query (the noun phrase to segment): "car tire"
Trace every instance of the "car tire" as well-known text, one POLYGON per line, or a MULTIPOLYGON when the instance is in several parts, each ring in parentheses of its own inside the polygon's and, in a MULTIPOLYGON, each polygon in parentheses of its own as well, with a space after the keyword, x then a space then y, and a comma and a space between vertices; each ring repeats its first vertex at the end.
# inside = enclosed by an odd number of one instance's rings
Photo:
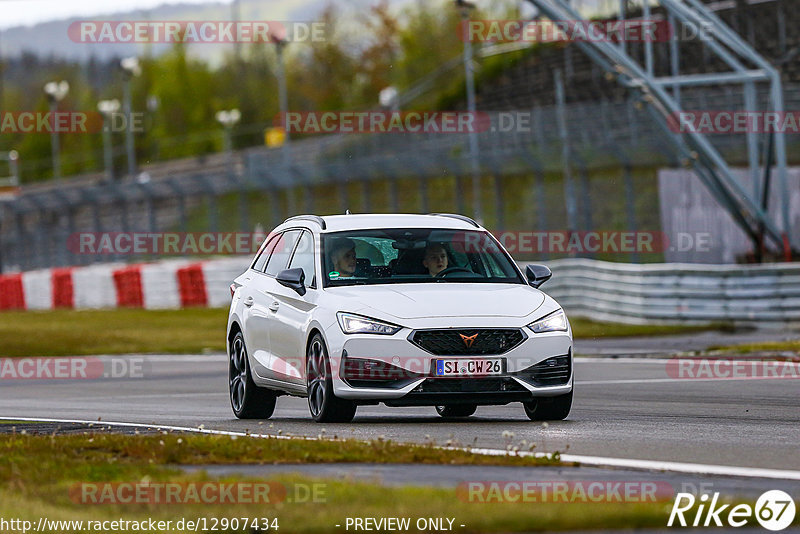
POLYGON ((306 363, 307 389, 309 408, 312 418, 319 423, 333 423, 337 422, 344 423, 352 421, 358 408, 354 402, 338 398, 334 395, 332 373, 327 349, 321 335, 317 333, 312 338, 307 348, 306 363))
POLYGON ((435 406, 436 410, 439 415, 446 418, 459 417, 468 417, 474 414, 477 409, 477 405, 473 404, 460 404, 454 405, 435 406))
POLYGON ((239 331, 231 342, 229 362, 229 389, 231 404, 235 416, 240 419, 269 419, 273 414, 275 409, 277 394, 270 390, 258 387, 253 381, 243 334, 239 331))
POLYGON ((566 394, 552 397, 541 397, 537 398, 532 401, 523 403, 526 415, 533 421, 543 421, 562 420, 567 417, 571 409, 573 395, 573 391, 566 394))

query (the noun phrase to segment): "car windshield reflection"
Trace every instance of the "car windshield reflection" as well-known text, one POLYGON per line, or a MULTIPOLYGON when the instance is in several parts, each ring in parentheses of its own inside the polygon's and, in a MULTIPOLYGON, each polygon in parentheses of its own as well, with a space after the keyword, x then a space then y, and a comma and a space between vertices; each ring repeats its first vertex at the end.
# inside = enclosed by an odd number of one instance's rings
POLYGON ((513 261, 488 232, 441 229, 417 229, 402 228, 361 230, 324 234, 322 238, 322 247, 324 282, 326 287, 358 285, 451 282, 484 283, 525 283, 513 261))

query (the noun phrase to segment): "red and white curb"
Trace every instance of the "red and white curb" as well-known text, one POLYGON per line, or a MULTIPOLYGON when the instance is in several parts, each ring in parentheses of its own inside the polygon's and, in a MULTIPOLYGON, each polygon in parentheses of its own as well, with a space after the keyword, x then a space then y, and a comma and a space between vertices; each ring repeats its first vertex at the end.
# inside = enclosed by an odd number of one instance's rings
POLYGON ((237 257, 202 261, 170 260, 159 262, 127 265, 116 263, 77 267, 47 269, 13 274, 0 275, 0 310, 103 309, 116 308, 171 309, 186 307, 226 307, 230 301, 230 285, 235 278, 247 269, 250 258, 237 257))

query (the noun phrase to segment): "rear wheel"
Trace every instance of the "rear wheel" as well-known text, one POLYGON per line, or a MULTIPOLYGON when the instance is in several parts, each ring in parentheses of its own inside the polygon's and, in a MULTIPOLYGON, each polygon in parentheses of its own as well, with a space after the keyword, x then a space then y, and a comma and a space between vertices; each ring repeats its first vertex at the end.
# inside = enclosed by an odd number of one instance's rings
POLYGON ((467 417, 473 415, 476 411, 478 405, 470 404, 461 404, 457 405, 452 405, 436 406, 436 410, 439 415, 446 418, 455 417, 467 417))
POLYGON ((272 391, 259 387, 253 382, 246 348, 243 335, 240 331, 234 338, 230 347, 229 372, 229 389, 232 408, 236 417, 241 419, 270 418, 274 412, 277 395, 272 391))
POLYGON ((311 415, 315 421, 320 423, 337 422, 351 422, 355 415, 357 406, 354 402, 338 398, 334 395, 330 362, 325 344, 320 335, 316 333, 309 344, 307 352, 307 382, 308 402, 311 415))
POLYGON ((527 415, 531 420, 536 421, 562 420, 567 417, 571 409, 573 394, 572 391, 566 394, 552 397, 538 397, 532 401, 523 403, 524 408, 527 415))

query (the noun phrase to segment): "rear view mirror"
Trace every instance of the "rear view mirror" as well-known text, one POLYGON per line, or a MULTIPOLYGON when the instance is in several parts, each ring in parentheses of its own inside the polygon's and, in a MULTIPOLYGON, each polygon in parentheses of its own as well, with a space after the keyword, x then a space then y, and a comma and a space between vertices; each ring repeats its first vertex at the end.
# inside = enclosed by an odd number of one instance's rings
POLYGON ((296 291, 301 296, 306 293, 304 272, 302 268, 285 269, 277 274, 276 280, 282 285, 296 291))
POLYGON ((391 243, 393 248, 399 250, 411 250, 422 249, 427 246, 427 242, 423 240, 399 239, 391 243))
POLYGON ((547 266, 539 264, 529 264, 526 269, 526 274, 529 284, 535 288, 539 288, 540 286, 551 278, 552 274, 551 270, 547 266))

